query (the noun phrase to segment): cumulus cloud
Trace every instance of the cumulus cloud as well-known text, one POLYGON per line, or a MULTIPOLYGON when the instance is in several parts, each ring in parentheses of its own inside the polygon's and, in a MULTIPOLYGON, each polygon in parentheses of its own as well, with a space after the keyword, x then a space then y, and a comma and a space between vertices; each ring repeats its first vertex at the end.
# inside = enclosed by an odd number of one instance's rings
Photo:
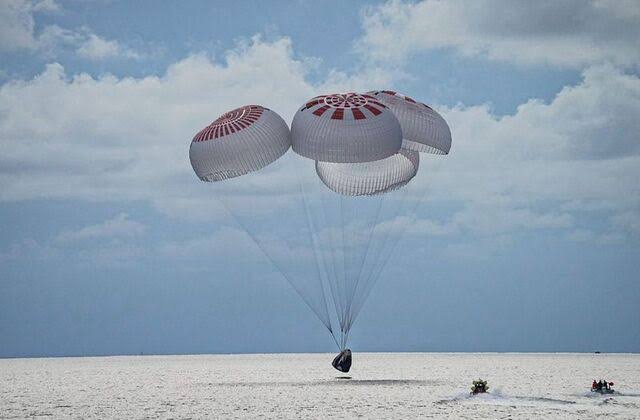
POLYGON ((160 244, 156 247, 154 252, 160 257, 178 260, 218 260, 239 258, 244 261, 253 260, 261 261, 263 257, 259 253, 258 249, 249 235, 244 231, 234 227, 223 227, 207 235, 188 239, 167 241, 160 244))
MULTIPOLYGON (((200 54, 188 57, 170 66, 162 77, 120 78, 108 75, 97 78, 84 74, 68 76, 60 64, 49 64, 45 71, 32 80, 9 82, 0 87, 0 143, 8 152, 1 155, 0 200, 10 201, 34 198, 77 198, 93 200, 146 199, 171 213, 211 218, 211 188, 195 182, 188 160, 188 146, 192 135, 225 111, 249 103, 264 104, 290 120, 299 104, 323 89, 336 88, 329 77, 319 87, 305 79, 308 70, 304 62, 295 58, 288 37, 266 42, 259 37, 240 43, 218 60, 200 54)), ((265 185, 256 179, 257 184, 248 186, 264 192, 265 185)), ((292 182, 285 172, 274 177, 292 182)), ((359 84, 364 85, 365 75, 359 84)))
POLYGON ((27 238, 10 244, 6 249, 0 251, 0 262, 9 262, 17 260, 25 259, 33 261, 45 260, 51 258, 57 257, 59 254, 55 248, 47 244, 44 245, 33 239, 27 238))
POLYGON ((74 249, 72 256, 73 260, 72 264, 83 267, 95 267, 97 266, 109 268, 119 268, 140 266, 140 262, 145 261, 149 261, 149 258, 152 254, 147 246, 135 244, 125 243, 123 244, 106 244, 74 249))
POLYGON ((76 51, 80 56, 94 60, 100 60, 115 57, 124 57, 137 59, 141 57, 139 54, 132 50, 124 47, 118 42, 114 40, 108 40, 91 33, 82 42, 78 47, 76 51))
POLYGON ((121 213, 113 218, 97 224, 86 226, 78 230, 62 232, 57 236, 56 241, 61 243, 65 243, 97 239, 128 237, 133 237, 138 236, 144 233, 146 227, 141 223, 130 219, 126 213, 121 213))
POLYGON ((640 212, 636 211, 624 211, 613 216, 612 219, 613 224, 621 229, 625 232, 633 234, 640 234, 640 212))
MULTIPOLYGON (((32 80, 13 80, 0 87, 0 147, 0 201, 59 198, 104 201, 144 200, 175 218, 212 221, 221 210, 213 195, 214 186, 197 182, 188 162, 188 147, 191 135, 227 110, 252 102, 266 105, 290 121, 298 105, 321 92, 337 89, 348 84, 367 90, 368 76, 333 72, 315 84, 308 80, 309 65, 295 56, 290 38, 268 41, 255 37, 241 42, 220 57, 192 55, 171 65, 164 75, 139 78, 67 74, 60 64, 52 64, 32 80)), ((578 221, 585 213, 596 211, 609 217, 636 211, 639 207, 640 148, 638 141, 640 105, 640 79, 608 64, 585 69, 580 83, 563 88, 549 104, 533 99, 519 106, 513 115, 495 116, 487 106, 441 108, 453 131, 454 146, 437 173, 431 173, 427 157, 415 182, 430 181, 429 202, 449 202, 455 210, 448 219, 420 221, 421 229, 432 234, 447 235, 471 232, 479 236, 525 229, 580 229, 578 221)), ((239 190, 231 189, 243 209, 259 210, 257 192, 276 196, 269 203, 272 210, 289 206, 286 185, 297 187, 291 169, 312 170, 295 166, 274 165, 266 169, 269 176, 254 178, 239 190)), ((394 81, 384 70, 372 70, 387 86, 394 81)), ((617 219, 610 219, 614 230, 630 224, 617 219)))
MULTIPOLYGON (((245 262, 264 262, 265 257, 249 234, 236 227, 222 226, 193 237, 155 241, 147 241, 145 235, 148 226, 130 219, 126 213, 121 213, 114 217, 102 222, 80 228, 61 232, 51 238, 36 241, 30 238, 13 242, 0 251, 0 262, 25 261, 40 261, 53 258, 72 257, 74 265, 87 266, 97 265, 114 267, 131 265, 141 261, 223 261, 235 260, 245 262)), ((271 247, 282 247, 281 240, 274 238, 264 238, 259 243, 271 247)), ((273 258, 280 252, 276 250, 269 253, 269 258, 273 258)), ((296 254, 286 255, 286 259, 297 258, 296 254)))
POLYGON ((13 51, 24 50, 37 51, 45 58, 55 57, 58 53, 69 49, 81 57, 90 60, 102 60, 114 58, 140 59, 144 55, 123 45, 119 41, 106 39, 94 33, 87 26, 76 29, 63 28, 57 25, 47 25, 37 32, 34 14, 41 12, 48 12, 61 11, 60 7, 52 0, 33 1, 23 0, 8 0, 0 3, 0 51, 13 51))
POLYGON ((115 40, 110 40, 99 36, 86 27, 75 30, 66 29, 56 25, 48 25, 42 30, 37 39, 37 46, 41 55, 46 58, 53 58, 62 51, 70 50, 80 57, 92 61, 98 61, 110 59, 142 59, 146 55, 125 46, 121 43, 115 40))
POLYGON ((530 230, 547 229, 562 229, 571 227, 574 223, 574 218, 569 213, 545 212, 536 212, 528 208, 520 208, 508 206, 475 203, 469 201, 464 209, 454 212, 450 217, 443 220, 436 220, 424 218, 414 218, 407 216, 401 216, 380 223, 377 231, 388 231, 392 233, 404 233, 408 236, 425 237, 475 234, 481 236, 491 236, 505 234, 516 231, 522 232, 530 230))
POLYGON ((23 49, 35 49, 39 45, 34 33, 35 25, 33 14, 37 12, 55 11, 59 10, 58 4, 51 0, 37 1, 19 0, 7 0, 0 3, 0 50, 11 51, 23 49))
POLYGON ((443 172, 455 168, 457 177, 469 176, 465 181, 471 182, 471 176, 501 176, 488 183, 495 186, 493 194, 502 194, 512 187, 511 180, 517 180, 520 186, 531 189, 523 191, 535 198, 534 192, 556 199, 583 196, 597 191, 594 195, 603 198, 625 191, 636 191, 627 181, 640 154, 638 139, 640 125, 635 117, 640 111, 640 79, 609 66, 586 69, 580 84, 563 88, 549 104, 533 99, 519 106, 515 114, 501 117, 494 116, 486 106, 458 107, 444 111, 458 141, 446 165, 442 165, 443 172), (466 172, 459 164, 470 169, 481 169, 469 165, 483 165, 490 161, 499 171, 485 168, 477 174, 466 172), (487 159, 477 159, 480 154, 487 159), (521 166, 523 161, 531 166, 521 166), (533 183, 538 178, 541 184, 533 183), (559 171, 564 171, 564 178, 559 171))
POLYGON ((582 242, 599 245, 609 245, 622 243, 624 239, 624 235, 619 232, 597 232, 587 229, 577 229, 568 233, 566 237, 568 240, 576 242, 582 242))
POLYGON ((564 88, 549 104, 534 99, 520 106, 515 114, 501 117, 493 115, 487 106, 457 107, 442 110, 451 126, 454 140, 452 151, 437 173, 430 177, 419 178, 417 182, 429 182, 430 190, 427 198, 432 202, 458 203, 463 208, 453 212, 452 216, 436 225, 427 223, 425 227, 432 231, 488 233, 492 234, 530 228, 543 229, 567 229, 575 226, 583 215, 609 214, 612 218, 611 229, 633 231, 633 217, 640 208, 640 188, 635 180, 640 177, 640 151, 638 139, 640 128, 636 115, 640 115, 640 79, 609 66, 586 69, 581 84, 564 88))
POLYGON ((381 5, 370 7, 364 13, 364 36, 357 44, 362 52, 376 59, 385 60, 402 60, 419 51, 433 49, 453 49, 465 55, 487 57, 491 59, 520 64, 539 64, 578 68, 608 62, 626 66, 640 64, 640 27, 638 20, 640 8, 637 1, 584 0, 528 2, 515 2, 507 0, 490 0, 443 2, 435 0, 426 0, 414 3, 393 0, 381 5))

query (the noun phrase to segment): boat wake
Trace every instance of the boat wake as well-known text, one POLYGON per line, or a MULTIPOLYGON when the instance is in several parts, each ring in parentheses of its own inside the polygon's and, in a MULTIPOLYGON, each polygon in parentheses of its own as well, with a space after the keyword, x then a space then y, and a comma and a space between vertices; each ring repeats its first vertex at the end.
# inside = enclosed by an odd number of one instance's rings
POLYGON ((209 382, 201 384, 207 387, 248 387, 263 386, 278 387, 323 386, 376 386, 380 385, 391 386, 395 385, 399 386, 412 385, 436 385, 435 381, 400 379, 355 379, 350 376, 338 376, 333 379, 329 379, 313 381, 261 381, 249 382, 239 381, 235 382, 231 381, 227 382, 209 382))
POLYGON ((437 401, 436 403, 441 404, 454 403, 458 402, 476 404, 512 405, 518 405, 522 406, 524 405, 531 406, 551 404, 564 405, 571 405, 576 403, 575 401, 545 397, 525 396, 516 396, 503 394, 501 390, 498 389, 488 393, 473 395, 468 393, 464 394, 459 394, 451 398, 437 401))

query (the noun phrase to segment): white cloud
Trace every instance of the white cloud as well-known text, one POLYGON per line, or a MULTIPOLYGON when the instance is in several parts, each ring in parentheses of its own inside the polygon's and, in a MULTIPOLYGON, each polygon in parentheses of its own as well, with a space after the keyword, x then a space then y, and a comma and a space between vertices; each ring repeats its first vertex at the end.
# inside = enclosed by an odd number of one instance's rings
POLYGON ((90 60, 102 60, 114 58, 139 59, 144 55, 123 45, 119 41, 106 39, 94 33, 87 26, 76 29, 63 28, 57 25, 45 25, 37 34, 34 17, 34 13, 61 11, 60 7, 52 0, 33 1, 23 0, 7 0, 0 3, 0 51, 12 51, 25 50, 36 51, 44 58, 54 57, 62 51, 70 49, 83 58, 90 60))
POLYGON ((384 234, 403 234, 407 236, 416 236, 420 237, 429 236, 445 236, 459 233, 459 227, 451 221, 440 221, 422 218, 416 218, 405 215, 401 215, 389 220, 386 220, 378 224, 375 231, 384 234))
MULTIPOLYGON (((186 206, 197 216, 208 218, 212 207, 211 186, 196 182, 188 160, 188 146, 193 134, 225 111, 249 103, 264 104, 290 120, 299 104, 316 95, 319 88, 305 79, 307 69, 303 62, 294 58, 290 39, 284 38, 269 42, 256 37, 225 53, 224 61, 214 61, 203 55, 194 55, 171 65, 163 77, 150 76, 140 79, 105 76, 96 79, 86 74, 67 76, 60 64, 52 64, 32 81, 9 81, 0 88, 0 145, 7 151, 0 156, 0 164, 5 169, 0 175, 0 200, 10 201, 34 198, 78 198, 92 200, 146 199, 169 212, 187 216, 186 206)), ((332 81, 328 79, 322 82, 322 89, 332 90, 332 81)), ((296 181, 285 173, 273 175, 289 182, 296 181)), ((250 188, 266 188, 259 182, 250 188)))
POLYGON ((242 261, 255 260, 261 261, 262 258, 256 245, 248 234, 241 230, 231 227, 223 227, 209 235, 183 240, 168 241, 158 245, 154 252, 158 257, 179 260, 221 260, 240 257, 242 261))
POLYGON ((454 214, 451 221, 458 230, 472 232, 485 235, 501 234, 516 231, 521 231, 541 229, 559 229, 573 226, 573 218, 570 214, 564 213, 559 214, 550 212, 544 213, 539 213, 527 208, 519 208, 515 206, 502 206, 489 203, 472 204, 463 210, 454 214))
POLYGON ((626 211, 621 213, 613 215, 612 220, 613 224, 619 228, 626 233, 632 234, 636 234, 640 235, 640 211, 626 211))
POLYGON ((34 33, 35 24, 33 16, 33 12, 48 11, 55 11, 59 9, 56 3, 50 0, 38 2, 25 0, 5 0, 0 3, 0 50, 12 51, 23 49, 35 49, 38 43, 34 33))
POLYGON ((56 2, 55 0, 40 0, 31 2, 33 10, 37 12, 58 12, 62 9, 56 2))
POLYGON ((73 265, 92 268, 96 266, 114 268, 133 267, 140 266, 141 261, 148 260, 150 253, 148 247, 140 245, 127 243, 119 243, 115 244, 95 245, 73 250, 73 265))
POLYGON ((90 240, 99 239, 106 239, 134 237, 143 234, 146 228, 142 223, 130 219, 126 213, 121 213, 113 218, 98 224, 86 226, 78 230, 62 232, 57 236, 56 241, 60 243, 65 243, 90 240))
MULTIPOLYGON (((23 261, 36 261, 73 255, 72 264, 82 266, 91 266, 95 265, 117 267, 135 265, 143 261, 205 261, 210 262, 234 260, 245 262, 264 262, 265 258, 249 235, 245 231, 232 227, 222 227, 208 234, 186 239, 165 240, 160 242, 146 241, 140 237, 148 230, 145 225, 129 219, 126 214, 122 213, 113 218, 97 224, 84 227, 77 230, 61 232, 50 240, 37 241, 32 239, 27 239, 15 242, 0 251, 0 262, 23 261)), ((261 243, 279 246, 280 241, 272 240, 261 243)), ((286 258, 296 257, 288 254, 286 258)), ((276 254, 270 253, 272 257, 276 254)))
POLYGON ((37 38, 36 47, 44 58, 54 57, 61 47, 72 47, 82 42, 84 37, 80 33, 71 30, 65 29, 57 25, 48 25, 41 31, 37 38))
POLYGON ((573 226, 575 220, 569 213, 539 213, 527 208, 520 208, 508 206, 502 206, 498 203, 491 204, 487 203, 480 204, 469 201, 464 209, 453 213, 450 217, 443 221, 421 218, 413 219, 407 216, 401 216, 389 221, 381 223, 378 229, 382 231, 387 230, 397 233, 405 231, 407 236, 427 237, 466 234, 470 233, 482 236, 493 236, 518 231, 523 231, 543 229, 564 229, 573 226))
POLYGON ((624 65, 640 65, 640 26, 637 19, 640 9, 637 1, 586 1, 582 0, 555 2, 517 2, 506 0, 461 1, 443 2, 435 0, 426 0, 414 3, 392 1, 366 9, 364 16, 364 37, 356 43, 360 51, 376 59, 385 60, 402 60, 421 50, 452 48, 463 54, 483 56, 496 60, 522 64, 546 64, 565 67, 581 67, 606 62, 624 65))
MULTIPOLYGON (((458 170, 458 161, 469 169, 471 164, 484 165, 485 161, 499 166, 499 173, 487 167, 479 174, 468 174, 472 176, 485 175, 500 176, 504 179, 493 179, 492 184, 499 188, 494 192, 505 193, 504 187, 511 186, 511 179, 533 178, 544 182, 536 187, 546 191, 561 190, 565 197, 576 197, 582 191, 606 192, 605 182, 623 182, 609 191, 614 192, 633 186, 624 182, 629 179, 627 169, 632 169, 640 153, 638 138, 640 123, 635 117, 640 111, 640 78, 625 74, 614 68, 605 66, 587 69, 580 85, 565 87, 549 105, 533 99, 519 106, 515 115, 500 117, 493 116, 487 107, 458 107, 445 111, 453 132, 455 144, 450 159, 441 169, 448 171, 454 165, 458 170), (569 174, 570 187, 576 188, 572 193, 566 190, 566 179, 558 178, 551 183, 556 170, 562 170, 569 174), (528 162, 528 166, 520 167, 522 161, 528 162), (605 171, 615 171, 615 180, 612 174, 605 171), (579 175, 587 177, 578 180, 579 175), (578 184, 573 181, 585 181, 578 184)), ((457 172, 458 176, 465 176, 465 170, 457 172)), ((521 182, 522 186, 529 186, 533 182, 521 182)), ((554 194, 551 198, 564 198, 554 194)))
POLYGON ((78 30, 71 30, 63 28, 57 25, 47 25, 40 33, 37 38, 37 49, 43 58, 53 58, 62 52, 67 50, 72 51, 80 57, 87 60, 98 61, 110 59, 143 59, 145 55, 129 48, 117 41, 103 38, 94 33, 88 27, 83 27, 78 30))
MULTIPOLYGON (((290 39, 284 37, 268 43, 256 36, 227 52, 222 60, 200 55, 190 56, 170 66, 165 75, 140 78, 92 77, 86 74, 67 75, 60 64, 52 64, 34 80, 9 82, 0 87, 0 167, 0 201, 58 198, 98 201, 142 200, 153 203, 160 210, 180 219, 214 220, 221 208, 213 193, 229 193, 228 187, 197 182, 188 160, 188 146, 192 135, 226 110, 249 103, 264 104, 290 120, 296 108, 311 96, 349 84, 366 88, 368 76, 332 73, 316 84, 307 81, 308 65, 294 56, 290 39)), ((450 202, 459 210, 443 221, 420 221, 421 231, 440 235, 470 232, 478 235, 503 234, 524 229, 579 229, 578 216, 592 212, 609 216, 636 211, 640 205, 640 148, 637 135, 640 130, 640 79, 607 65, 585 69, 581 83, 564 88, 549 104, 534 99, 520 105, 514 115, 497 117, 485 106, 459 106, 442 111, 452 127, 454 142, 451 154, 444 159, 438 173, 432 173, 426 156, 417 181, 430 180, 429 202, 450 202)), ((274 165, 263 172, 269 176, 257 177, 243 185, 240 207, 256 210, 259 198, 252 193, 275 194, 269 208, 284 208, 290 204, 286 186, 297 187, 290 167, 274 165)), ((393 80, 382 70, 372 70, 382 79, 393 80)))
POLYGON ((593 5, 596 10, 599 9, 606 13, 614 15, 617 18, 623 21, 628 21, 632 23, 637 23, 636 19, 640 18, 640 3, 635 0, 594 0, 593 5))
POLYGON ((587 229, 577 229, 570 232, 565 236, 568 240, 576 242, 585 242, 590 244, 603 245, 621 244, 624 239, 624 235, 618 232, 608 232, 600 233, 587 229))
POLYGON ((26 259, 33 261, 44 260, 58 256, 58 252, 55 248, 48 245, 47 244, 43 245, 37 241, 27 237, 26 239, 12 243, 4 250, 0 250, 0 263, 9 262, 17 260, 26 259))
MULTIPOLYGON (((640 207, 640 187, 636 180, 640 178, 640 126, 636 116, 640 114, 640 79, 608 66, 586 69, 581 84, 565 88, 548 104, 532 100, 520 106, 513 116, 496 117, 484 106, 468 107, 460 106, 442 111, 453 129, 453 148, 438 172, 429 177, 426 168, 417 182, 428 181, 431 189, 427 197, 432 202, 457 202, 463 207, 437 226, 426 226, 433 230, 441 229, 490 234, 528 229, 566 229, 574 227, 583 216, 637 214, 640 207)), ((623 225, 620 219, 613 219, 610 228, 619 231, 623 225)), ((631 224, 626 224, 626 229, 632 231, 631 224)))
POLYGON ((448 259, 458 263, 461 261, 483 261, 488 260, 495 255, 506 251, 513 246, 514 241, 512 236, 508 235, 496 235, 488 237, 483 237, 473 241, 454 242, 448 243, 440 250, 435 251, 448 259))
POLYGON ((87 38, 80 44, 76 51, 80 56, 94 60, 101 60, 115 57, 140 58, 139 54, 132 50, 124 47, 118 42, 114 40, 108 40, 98 36, 95 34, 88 34, 87 38))

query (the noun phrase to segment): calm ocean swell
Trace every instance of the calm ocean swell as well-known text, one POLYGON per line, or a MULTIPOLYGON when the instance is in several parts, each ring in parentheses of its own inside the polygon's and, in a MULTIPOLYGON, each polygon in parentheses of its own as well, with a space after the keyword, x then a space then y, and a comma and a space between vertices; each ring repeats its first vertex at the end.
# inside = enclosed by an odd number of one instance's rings
POLYGON ((622 418, 637 418, 640 414, 640 355, 616 354, 531 354, 355 353, 352 371, 347 375, 334 371, 330 364, 332 354, 316 354, 153 356, 17 359, 0 359, 0 418, 50 417, 55 418, 231 418, 370 417, 374 418, 457 417, 537 417, 594 418, 606 415, 622 418), (592 379, 602 377, 614 381, 619 394, 608 396, 596 395, 587 391, 592 379), (479 377, 488 379, 491 394, 471 397, 468 392, 471 381, 479 377))

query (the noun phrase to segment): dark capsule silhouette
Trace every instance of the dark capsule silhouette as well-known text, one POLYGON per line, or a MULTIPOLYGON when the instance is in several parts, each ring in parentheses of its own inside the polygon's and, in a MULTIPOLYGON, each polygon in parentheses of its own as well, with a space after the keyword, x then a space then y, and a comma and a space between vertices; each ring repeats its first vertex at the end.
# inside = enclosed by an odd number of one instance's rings
POLYGON ((336 356, 332 362, 333 367, 338 370, 342 372, 349 372, 352 362, 352 353, 350 349, 345 349, 336 356))

